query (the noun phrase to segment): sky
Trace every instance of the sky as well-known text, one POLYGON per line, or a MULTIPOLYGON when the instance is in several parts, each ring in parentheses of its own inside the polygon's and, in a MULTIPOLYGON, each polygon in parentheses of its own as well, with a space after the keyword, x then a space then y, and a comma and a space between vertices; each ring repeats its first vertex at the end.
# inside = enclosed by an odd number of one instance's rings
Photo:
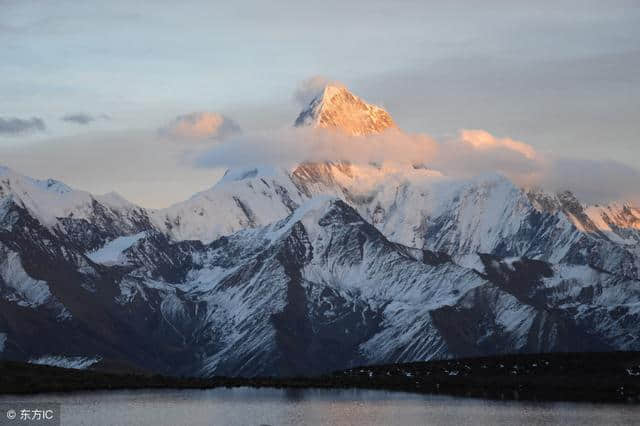
POLYGON ((0 0, 0 163, 37 178, 52 177, 98 194, 114 190, 143 206, 163 207, 213 185, 225 166, 203 167, 206 162, 193 160, 224 138, 231 138, 240 130, 251 135, 291 126, 302 106, 295 95, 302 82, 314 76, 340 81, 358 95, 387 109, 401 129, 443 140, 459 137, 461 129, 481 129, 499 139, 521 141, 539 152, 588 161, 598 161, 635 167, 640 159, 640 4, 637 0, 477 1, 327 1, 314 3, 295 1, 250 2, 170 1, 56 1, 0 0), (213 128, 214 137, 201 137, 213 128))

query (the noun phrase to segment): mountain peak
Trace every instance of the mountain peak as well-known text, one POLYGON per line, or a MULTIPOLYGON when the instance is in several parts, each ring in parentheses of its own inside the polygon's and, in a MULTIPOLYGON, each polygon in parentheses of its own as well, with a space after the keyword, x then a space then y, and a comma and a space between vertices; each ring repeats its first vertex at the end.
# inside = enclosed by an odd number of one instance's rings
POLYGON ((295 122, 295 126, 310 126, 338 130, 347 134, 357 136, 379 133, 396 126, 390 115, 381 107, 367 103, 352 93, 343 85, 333 83, 326 85, 320 94, 313 99, 310 103, 300 114, 295 122))

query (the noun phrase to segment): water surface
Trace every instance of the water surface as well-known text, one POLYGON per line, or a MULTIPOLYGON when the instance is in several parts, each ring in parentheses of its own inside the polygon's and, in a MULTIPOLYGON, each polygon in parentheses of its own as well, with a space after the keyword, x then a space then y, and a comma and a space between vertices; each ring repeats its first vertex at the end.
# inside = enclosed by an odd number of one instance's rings
POLYGON ((17 401, 41 401, 61 403, 63 425, 241 425, 467 425, 542 425, 553 424, 589 426, 594 425, 631 425, 640 423, 640 406, 578 403, 547 403, 511 402, 382 391, 356 390, 303 390, 236 388, 228 388, 201 390, 154 390, 104 391, 26 396, 0 396, 0 402, 17 401))

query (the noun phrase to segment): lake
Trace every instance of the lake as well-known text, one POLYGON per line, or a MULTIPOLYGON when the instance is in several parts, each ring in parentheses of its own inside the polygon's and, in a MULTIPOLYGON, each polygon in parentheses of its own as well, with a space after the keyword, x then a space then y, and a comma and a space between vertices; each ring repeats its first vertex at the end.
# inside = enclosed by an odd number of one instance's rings
POLYGON ((242 425, 483 425, 539 425, 554 424, 587 426, 592 425, 630 425, 640 423, 640 406, 578 403, 543 403, 500 401, 382 391, 346 390, 224 388, 203 390, 159 390, 103 391, 27 396, 0 396, 0 404, 16 401, 31 402, 56 402, 61 404, 63 425, 221 425, 229 426, 242 425))

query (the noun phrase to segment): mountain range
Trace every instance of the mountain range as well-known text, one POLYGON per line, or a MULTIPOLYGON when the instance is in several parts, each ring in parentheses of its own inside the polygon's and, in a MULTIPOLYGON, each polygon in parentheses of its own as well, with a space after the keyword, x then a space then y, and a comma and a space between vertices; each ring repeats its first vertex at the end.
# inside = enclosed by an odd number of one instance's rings
MULTIPOLYGON (((0 167, 0 358, 56 365, 83 367, 115 362, 158 373, 205 376, 307 375, 356 366, 505 353, 640 350, 640 209, 623 200, 605 205, 586 205, 569 192, 553 193, 518 186, 499 173, 464 179, 452 178, 425 165, 369 164, 335 161, 301 163, 291 167, 263 165, 230 169, 217 184, 181 203, 159 210, 141 208, 113 193, 99 196, 73 189, 59 181, 34 179, 0 167)), ((294 123, 358 137, 399 130, 390 115, 380 107, 370 105, 341 86, 328 85, 300 114, 294 123)))

